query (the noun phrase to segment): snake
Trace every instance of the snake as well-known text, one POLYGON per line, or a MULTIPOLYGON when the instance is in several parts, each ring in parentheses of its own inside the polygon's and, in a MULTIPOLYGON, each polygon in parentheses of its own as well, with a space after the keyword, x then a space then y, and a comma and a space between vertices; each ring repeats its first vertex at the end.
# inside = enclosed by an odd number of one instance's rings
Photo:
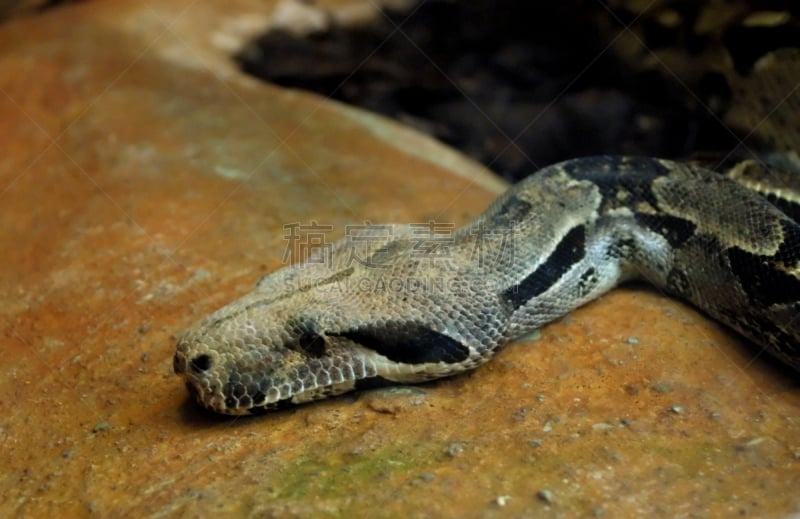
POLYGON ((794 176, 773 174, 754 160, 741 161, 722 174, 697 163, 628 156, 599 156, 573 159, 543 168, 510 188, 473 221, 458 229, 432 229, 421 224, 366 226, 308 256, 305 261, 278 269, 262 278, 250 292, 181 332, 172 364, 200 405, 222 414, 254 414, 386 384, 416 383, 465 372, 486 362, 505 345, 595 299, 621 283, 638 280, 686 302, 745 337, 756 348, 800 373, 800 193, 794 176))

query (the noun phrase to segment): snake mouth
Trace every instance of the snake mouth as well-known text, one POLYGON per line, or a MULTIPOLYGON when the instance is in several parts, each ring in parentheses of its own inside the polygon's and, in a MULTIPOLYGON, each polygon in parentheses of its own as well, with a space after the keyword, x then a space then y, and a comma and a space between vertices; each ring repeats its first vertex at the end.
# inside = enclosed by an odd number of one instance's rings
POLYGON ((203 390, 196 385, 198 384, 187 378, 184 384, 191 399, 204 408, 214 412, 220 413, 231 414, 231 413, 219 408, 212 401, 205 398, 207 396, 203 390))
POLYGON ((207 392, 194 381, 187 379, 185 385, 191 398, 204 408, 213 412, 229 415, 259 415, 274 411, 298 407, 300 402, 295 401, 295 397, 291 396, 278 400, 270 402, 263 401, 256 403, 261 396, 249 397, 238 397, 219 395, 207 392))
POLYGON ((185 386, 191 398, 200 403, 203 404, 200 393, 192 382, 188 380, 185 380, 185 386))
POLYGON ((184 355, 181 354, 180 350, 178 350, 173 357, 173 372, 178 375, 182 375, 186 370, 186 361, 184 355))
POLYGON ((292 401, 291 397, 266 404, 254 406, 247 409, 243 410, 246 414, 259 415, 269 413, 275 411, 297 408, 301 404, 292 401))

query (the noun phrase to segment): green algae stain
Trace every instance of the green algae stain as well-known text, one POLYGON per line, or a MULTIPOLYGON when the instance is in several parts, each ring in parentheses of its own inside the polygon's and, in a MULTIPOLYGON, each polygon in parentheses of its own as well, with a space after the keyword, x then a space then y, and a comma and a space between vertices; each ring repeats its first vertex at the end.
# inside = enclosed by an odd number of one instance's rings
POLYGON ((253 501, 261 503, 289 500, 300 500, 311 497, 318 499, 334 499, 362 493, 366 485, 379 481, 410 480, 441 463, 442 452, 427 446, 421 449, 396 447, 362 454, 333 454, 325 458, 303 456, 282 467, 276 476, 273 487, 255 495, 253 501))

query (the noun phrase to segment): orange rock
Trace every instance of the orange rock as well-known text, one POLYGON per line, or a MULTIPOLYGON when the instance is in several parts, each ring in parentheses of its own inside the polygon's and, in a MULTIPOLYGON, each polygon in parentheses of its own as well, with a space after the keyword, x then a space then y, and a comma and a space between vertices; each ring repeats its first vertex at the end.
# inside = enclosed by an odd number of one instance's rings
POLYGON ((226 54, 234 30, 250 31, 274 3, 239 0, 223 3, 166 0, 152 3, 108 0, 67 6, 0 26, 0 250, 4 251, 0 285, 1 343, 0 388, 0 516, 338 516, 342 515, 421 516, 539 515, 548 509, 562 515, 785 515, 800 510, 800 392, 795 377, 756 357, 734 337, 692 310, 643 288, 620 290, 544 329, 536 342, 513 344, 483 369, 413 389, 372 391, 252 419, 208 416, 192 403, 171 368, 175 332, 249 289, 262 274, 280 266, 284 250, 283 223, 318 221, 340 236, 345 224, 369 221, 468 221, 493 198, 502 185, 456 154, 383 119, 312 96, 263 85, 238 74, 226 54))

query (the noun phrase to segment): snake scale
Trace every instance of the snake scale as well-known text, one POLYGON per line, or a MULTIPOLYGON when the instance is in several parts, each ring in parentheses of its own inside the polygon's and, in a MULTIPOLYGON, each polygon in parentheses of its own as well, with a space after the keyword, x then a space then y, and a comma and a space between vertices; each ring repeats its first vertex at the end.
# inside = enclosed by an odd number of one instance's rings
POLYGON ((314 400, 381 383, 413 383, 459 373, 488 361, 504 344, 559 317, 627 280, 643 280, 688 303, 737 331, 784 364, 800 371, 800 226, 797 222, 798 187, 746 176, 738 181, 697 165, 638 157, 589 157, 546 167, 508 190, 474 221, 452 233, 443 247, 429 249, 410 226, 393 226, 390 240, 364 258, 353 254, 357 234, 333 244, 329 255, 277 270, 263 278, 253 291, 181 333, 173 365, 202 406, 224 414, 245 414, 314 400))

